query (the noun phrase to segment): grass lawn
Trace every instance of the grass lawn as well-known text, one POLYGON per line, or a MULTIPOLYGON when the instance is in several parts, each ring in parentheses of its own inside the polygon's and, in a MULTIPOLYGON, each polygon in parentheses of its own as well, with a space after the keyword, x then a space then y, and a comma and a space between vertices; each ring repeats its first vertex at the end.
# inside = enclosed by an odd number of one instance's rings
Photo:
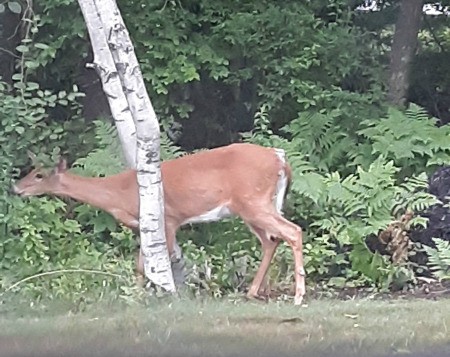
POLYGON ((450 299, 430 300, 419 299, 411 300, 311 300, 306 306, 298 307, 282 302, 263 303, 242 301, 210 300, 168 300, 150 301, 147 305, 127 305, 117 302, 91 304, 84 307, 82 312, 74 313, 73 306, 63 302, 42 303, 38 306, 28 307, 6 303, 0 307, 0 356, 266 356, 450 356, 450 299))

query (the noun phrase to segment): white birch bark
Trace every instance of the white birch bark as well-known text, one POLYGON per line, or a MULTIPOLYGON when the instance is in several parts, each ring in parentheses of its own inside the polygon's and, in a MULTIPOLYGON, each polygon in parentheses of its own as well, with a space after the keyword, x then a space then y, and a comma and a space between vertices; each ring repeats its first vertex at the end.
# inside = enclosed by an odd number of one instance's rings
MULTIPOLYGON (((145 273, 149 280, 168 291, 175 292, 175 287, 170 260, 168 254, 164 229, 164 201, 160 168, 160 135, 159 124, 146 90, 138 62, 127 30, 114 0, 91 0, 95 5, 97 13, 103 25, 102 35, 106 34, 108 46, 112 54, 116 69, 118 74, 135 124, 137 141, 136 159, 137 175, 140 197, 140 228, 141 250, 144 255, 144 261, 145 273)), ((80 4, 88 0, 79 0, 80 4)))
POLYGON ((101 19, 93 0, 79 0, 79 4, 85 20, 89 34, 94 55, 94 62, 88 66, 94 68, 98 74, 101 80, 103 89, 107 98, 118 132, 119 138, 126 162, 127 166, 131 168, 136 168, 136 130, 132 115, 127 100, 123 91, 121 82, 112 56, 108 44, 107 39, 101 19))

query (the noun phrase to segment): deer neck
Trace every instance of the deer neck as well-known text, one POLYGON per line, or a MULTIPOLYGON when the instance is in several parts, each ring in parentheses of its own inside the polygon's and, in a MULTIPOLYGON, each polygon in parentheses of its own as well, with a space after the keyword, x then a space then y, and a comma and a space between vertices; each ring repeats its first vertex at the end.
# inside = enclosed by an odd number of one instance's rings
POLYGON ((84 177, 68 173, 64 173, 60 178, 59 188, 54 193, 55 195, 69 197, 77 201, 108 211, 112 208, 111 204, 114 200, 115 195, 114 192, 114 184, 107 178, 84 177))

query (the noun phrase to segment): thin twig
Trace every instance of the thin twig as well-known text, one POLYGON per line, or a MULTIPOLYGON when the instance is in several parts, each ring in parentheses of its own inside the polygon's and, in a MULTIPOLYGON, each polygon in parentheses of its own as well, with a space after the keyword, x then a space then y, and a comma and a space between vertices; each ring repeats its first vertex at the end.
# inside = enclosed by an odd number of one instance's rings
POLYGON ((12 57, 19 58, 21 57, 15 54, 9 50, 5 49, 1 47, 0 46, 0 51, 2 51, 12 56, 12 57))
POLYGON ((168 0, 166 0, 164 3, 163 7, 161 9, 157 10, 156 11, 156 12, 161 13, 164 11, 168 2, 168 0))
MULTIPOLYGON (((19 29, 23 24, 23 22, 30 20, 31 15, 35 15, 32 8, 33 4, 32 5, 32 0, 27 0, 26 3, 27 3, 27 7, 25 8, 23 12, 23 16, 21 18, 14 31, 7 39, 10 40, 16 36, 19 30, 19 29)), ((25 29, 25 34, 26 34, 24 38, 27 38, 27 34, 29 33, 29 27, 30 29, 32 24, 28 23, 26 28, 25 29)))
POLYGON ((120 278, 122 278, 122 276, 117 274, 96 270, 80 269, 61 269, 63 270, 58 270, 40 273, 25 278, 15 283, 9 287, 2 293, 1 292, 0 297, 17 286, 23 283, 33 279, 45 276, 60 274, 69 273, 85 273, 105 275, 120 278))

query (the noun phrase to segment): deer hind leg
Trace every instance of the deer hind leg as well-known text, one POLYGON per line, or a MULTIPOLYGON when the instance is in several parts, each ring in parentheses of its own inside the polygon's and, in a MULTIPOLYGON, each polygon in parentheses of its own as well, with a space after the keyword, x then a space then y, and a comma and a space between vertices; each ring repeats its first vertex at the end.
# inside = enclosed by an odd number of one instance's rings
MULTIPOLYGON (((267 210, 269 211, 258 212, 254 214, 247 214, 242 218, 250 225, 260 231, 265 231, 265 241, 269 241, 268 237, 276 237, 284 240, 291 248, 293 252, 295 265, 295 290, 294 305, 301 305, 305 292, 305 272, 303 264, 302 231, 300 227, 287 220, 273 210, 267 210)), ((263 262, 267 264, 267 268, 262 262, 261 273, 258 269, 256 278, 255 287, 250 292, 255 293, 256 284, 261 284, 262 280, 258 273, 264 276, 268 266, 269 263, 263 262)), ((267 249, 270 254, 270 248, 265 248, 263 244, 263 250, 267 249)))
POLYGON ((279 244, 279 240, 272 240, 271 237, 266 234, 266 231, 248 223, 250 229, 259 239, 261 243, 263 252, 263 257, 257 272, 251 284, 247 294, 248 298, 258 298, 260 295, 261 286, 265 288, 266 282, 266 277, 268 269, 272 260, 277 247, 279 244))

